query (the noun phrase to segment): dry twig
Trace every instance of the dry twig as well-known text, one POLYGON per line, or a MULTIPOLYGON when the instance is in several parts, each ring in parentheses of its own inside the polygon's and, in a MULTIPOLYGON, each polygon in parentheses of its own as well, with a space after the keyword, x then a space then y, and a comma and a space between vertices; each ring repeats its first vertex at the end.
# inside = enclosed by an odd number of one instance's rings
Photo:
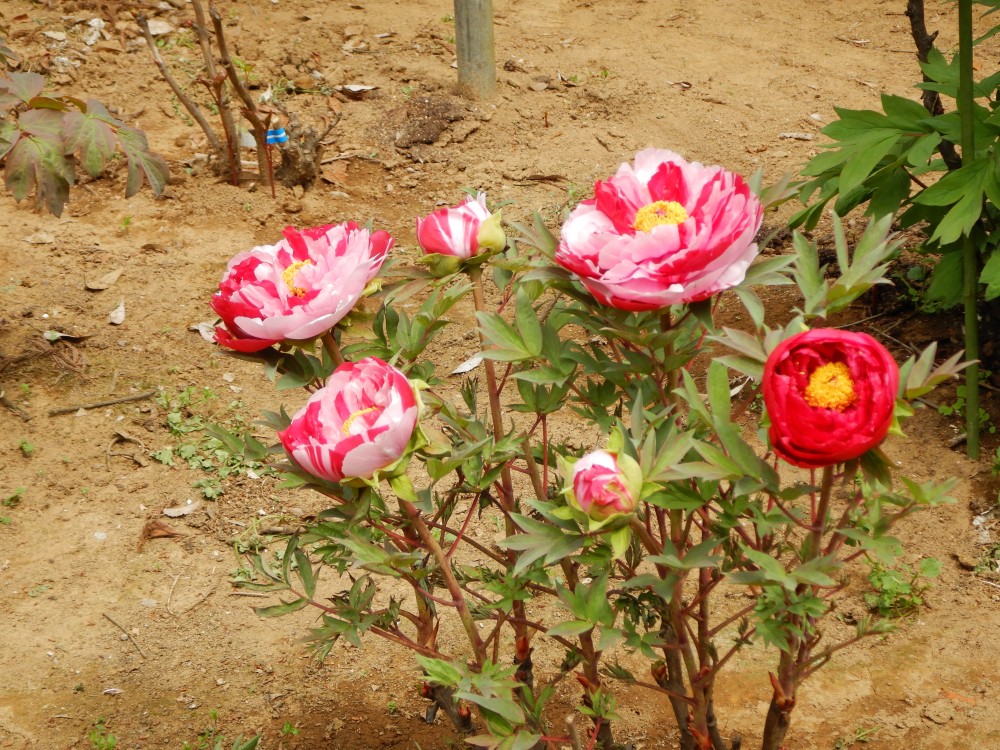
POLYGON ((145 15, 141 14, 136 17, 136 21, 142 31, 155 63, 161 74, 172 90, 179 101, 203 130, 211 147, 221 160, 225 158, 225 152, 218 138, 199 108, 187 95, 171 75, 157 47, 148 25, 145 15))
POLYGON ((48 416, 53 416, 74 413, 81 409, 87 410, 123 403, 147 399, 156 394, 157 390, 150 390, 141 393, 114 399, 106 400, 87 404, 83 404, 65 407, 49 410, 48 416))
POLYGON ((103 615, 106 619, 120 629, 137 650, 144 659, 148 658, 146 654, 133 637, 124 627, 105 612, 103 615))
POLYGON ((4 390, 0 387, 0 404, 9 410, 20 416, 22 420, 26 422, 31 420, 32 417, 26 412, 4 396, 4 390))

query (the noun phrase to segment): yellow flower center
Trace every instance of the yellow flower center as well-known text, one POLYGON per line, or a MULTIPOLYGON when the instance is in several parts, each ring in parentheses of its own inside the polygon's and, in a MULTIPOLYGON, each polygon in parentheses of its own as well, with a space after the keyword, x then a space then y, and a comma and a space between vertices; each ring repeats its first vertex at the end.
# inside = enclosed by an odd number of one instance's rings
POLYGON ((676 201, 656 201, 641 208, 637 211, 633 224, 633 228, 642 232, 649 232, 657 226, 669 224, 674 225, 687 221, 688 215, 684 207, 676 201))
POLYGON ((312 261, 308 259, 304 260, 298 261, 288 266, 282 273, 282 278, 288 287, 291 294, 300 297, 304 297, 306 293, 305 289, 294 285, 295 278, 299 270, 306 265, 312 265, 312 261))
POLYGON ((839 362, 833 362, 821 366, 814 371, 810 377, 804 396, 806 402, 811 406, 819 408, 827 408, 840 412, 853 405, 857 398, 850 372, 846 364, 839 362))
POLYGON ((350 429, 354 421, 361 416, 367 413, 378 410, 377 406, 372 406, 353 412, 347 419, 342 426, 342 433, 345 437, 350 434, 350 429))

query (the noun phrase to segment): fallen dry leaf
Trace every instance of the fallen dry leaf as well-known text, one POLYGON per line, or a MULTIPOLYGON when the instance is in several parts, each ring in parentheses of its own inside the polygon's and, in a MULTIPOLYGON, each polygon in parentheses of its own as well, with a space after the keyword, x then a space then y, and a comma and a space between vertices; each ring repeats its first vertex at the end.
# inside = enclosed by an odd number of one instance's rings
POLYGON ((90 279, 85 282, 86 289, 93 291, 100 291, 105 290, 115 284, 122 274, 124 270, 123 268, 117 268, 95 279, 90 279))
POLYGON ((189 326, 188 330, 195 331, 199 333, 203 339, 210 343, 214 343, 215 327, 219 321, 217 319, 214 321, 203 321, 189 326))
POLYGON ((379 88, 373 85, 347 84, 336 87, 336 90, 340 91, 349 98, 356 99, 361 99, 369 92, 379 88))
POLYGON ((39 231, 22 239, 29 244, 50 244, 56 241, 53 234, 43 231, 39 231))
POLYGON ((158 538, 168 538, 184 536, 184 534, 175 530, 161 520, 154 519, 147 521, 143 528, 137 543, 137 551, 141 551, 143 546, 147 540, 158 538))
POLYGON ((192 513, 200 509, 201 505, 200 501, 195 501, 189 500, 185 503, 174 507, 164 508, 162 512, 166 516, 174 518, 190 515, 192 513))
POLYGON ((126 313, 125 312, 125 308, 124 299, 121 299, 119 305, 109 313, 108 320, 110 324, 119 325, 124 322, 126 313))
POLYGON ((321 166, 321 178, 325 181, 334 184, 338 184, 342 185, 346 184, 348 169, 348 163, 344 160, 340 160, 321 166))
POLYGON ((165 21, 158 19, 151 19, 148 23, 150 33, 153 37, 169 34, 175 30, 171 24, 165 21))
POLYGON ((473 370, 481 364, 484 358, 482 353, 479 353, 467 359, 451 371, 450 375, 464 374, 473 370))

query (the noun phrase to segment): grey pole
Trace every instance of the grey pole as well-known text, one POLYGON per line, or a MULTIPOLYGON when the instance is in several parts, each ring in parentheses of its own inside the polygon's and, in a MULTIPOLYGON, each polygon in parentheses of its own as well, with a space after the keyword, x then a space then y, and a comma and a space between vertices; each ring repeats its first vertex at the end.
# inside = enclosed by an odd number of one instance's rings
POLYGON ((476 98, 488 98, 496 95, 496 80, 492 0, 454 0, 458 73, 458 85, 462 94, 476 98))

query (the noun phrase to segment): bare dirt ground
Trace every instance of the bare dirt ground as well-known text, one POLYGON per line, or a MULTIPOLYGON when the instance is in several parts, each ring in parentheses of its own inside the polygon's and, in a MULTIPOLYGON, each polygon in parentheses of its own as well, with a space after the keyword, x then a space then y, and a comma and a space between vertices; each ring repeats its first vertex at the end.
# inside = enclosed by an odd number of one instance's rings
MULTIPOLYGON (((281 399, 255 366, 225 356, 189 327, 211 317, 207 302, 230 255, 254 245, 275 242, 283 227, 355 220, 390 230, 403 254, 415 247, 413 217, 460 199, 462 187, 486 189, 493 200, 511 201, 504 217, 521 221, 538 208, 551 218, 640 148, 652 144, 748 174, 761 167, 772 182, 816 153, 834 106, 875 107, 882 91, 915 97, 916 66, 902 0, 839 0, 793 3, 758 0, 495 0, 499 96, 471 104, 456 96, 451 0, 219 0, 233 46, 263 91, 269 86, 308 122, 341 111, 323 180, 307 191, 237 188, 218 182, 197 156, 205 144, 175 103, 119 2, 0 1, 9 44, 66 91, 96 97, 142 128, 171 165, 174 181, 161 201, 146 192, 124 202, 122 172, 76 187, 61 220, 0 196, 0 387, 29 420, 0 408, 0 748, 43 750, 92 747, 89 732, 101 717, 122 750, 197 747, 213 710, 226 737, 263 732, 262 749, 447 748, 461 743, 443 726, 423 725, 417 673, 404 655, 375 644, 361 652, 337 645, 324 665, 315 665, 299 641, 313 615, 259 621, 250 609, 269 600, 240 596, 230 583, 245 564, 237 552, 265 530, 320 508, 319 499, 277 490, 274 477, 230 476, 216 499, 204 499, 194 483, 210 476, 178 459, 172 468, 149 455, 191 439, 170 433, 168 419, 249 420, 281 399), (49 411, 148 392, 161 396, 54 416, 49 411), (85 22, 103 13, 112 34, 90 47, 84 42, 85 22), (328 87, 352 84, 378 87, 356 99, 330 97, 328 87), (181 536, 140 540, 149 521, 165 522, 181 536), (119 268, 122 274, 106 291, 88 291, 84 285, 119 268), (202 507, 177 519, 161 515, 191 498, 202 507), (306 76, 315 87, 294 95, 285 86, 306 76), (121 300, 127 316, 119 326, 107 321, 121 300), (47 343, 46 329, 80 337, 47 343), (185 405, 182 390, 213 397, 185 405)), ((988 457, 976 465, 947 446, 956 431, 947 419, 928 409, 911 425, 909 442, 889 441, 888 452, 918 478, 961 476, 957 504, 916 517, 902 530, 913 560, 935 555, 944 565, 922 608, 893 635, 850 649, 805 686, 787 747, 828 750, 869 728, 867 748, 1000 748, 997 636, 1000 591, 971 573, 990 531, 972 526, 974 515, 995 502, 988 457)), ((766 713, 768 658, 749 648, 721 687, 718 710, 724 733, 742 733, 752 747, 766 713)), ((667 701, 624 691, 618 736, 643 748, 672 748, 667 701)), ((160 38, 164 56, 186 82, 201 62, 184 23, 192 11, 165 3, 153 15, 176 29, 160 38)), ((958 325, 912 317, 882 329, 897 356, 936 337, 955 348, 958 325)), ((929 1, 928 22, 945 50, 954 36, 954 5, 929 1)), ((439 347, 439 370, 456 365, 469 354, 468 332, 458 330, 439 347)), ((864 611, 857 595, 838 614, 846 621, 864 611)), ((568 685, 560 698, 571 707, 579 698, 568 685)), ((851 588, 864 593, 863 568, 851 588)), ((991 72, 997 55, 980 59, 991 72)))

